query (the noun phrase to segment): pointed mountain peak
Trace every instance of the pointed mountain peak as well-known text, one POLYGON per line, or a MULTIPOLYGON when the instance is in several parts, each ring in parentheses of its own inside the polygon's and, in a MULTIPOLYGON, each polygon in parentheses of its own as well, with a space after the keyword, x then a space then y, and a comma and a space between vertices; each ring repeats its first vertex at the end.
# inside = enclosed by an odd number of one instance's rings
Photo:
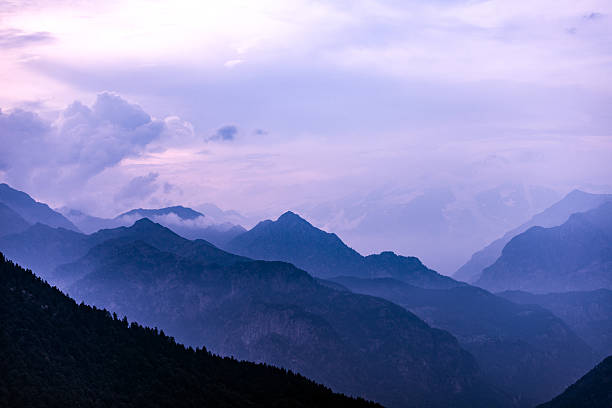
POLYGON ((301 217, 297 214, 291 211, 287 211, 281 215, 277 220, 277 222, 298 222, 305 223, 310 225, 310 223, 303 218, 301 217))

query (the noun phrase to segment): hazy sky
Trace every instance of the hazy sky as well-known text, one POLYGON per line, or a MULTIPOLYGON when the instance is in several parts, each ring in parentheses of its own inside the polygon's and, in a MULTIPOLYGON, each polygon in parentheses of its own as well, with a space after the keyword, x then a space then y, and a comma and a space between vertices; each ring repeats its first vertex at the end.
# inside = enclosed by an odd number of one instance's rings
POLYGON ((68 205, 108 217, 133 206, 213 202, 222 207, 270 215, 385 189, 413 195, 427 188, 448 187, 467 195, 506 183, 544 186, 563 193, 574 187, 611 190, 612 157, 612 1, 543 0, 521 1, 373 1, 72 1, 0 1, 0 178, 57 206, 68 205))

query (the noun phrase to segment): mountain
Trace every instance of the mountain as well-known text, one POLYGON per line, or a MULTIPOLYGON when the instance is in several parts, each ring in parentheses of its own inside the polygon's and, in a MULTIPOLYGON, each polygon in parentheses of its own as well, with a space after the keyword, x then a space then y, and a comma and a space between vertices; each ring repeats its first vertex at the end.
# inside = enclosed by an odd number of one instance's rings
POLYGON ((42 223, 50 226, 63 228, 71 230, 78 231, 78 228, 61 214, 53 210, 48 205, 36 201, 27 194, 21 191, 15 190, 3 182, 0 186, 0 202, 6 205, 22 217, 26 221, 31 224, 42 223))
POLYGON ((484 384, 474 358, 461 348, 454 337, 444 331, 432 328, 410 312, 385 300, 338 290, 323 285, 306 273, 287 263, 249 260, 222 265, 161 250, 142 241, 128 242, 110 239, 92 248, 87 255, 72 264, 60 267, 57 271, 81 271, 81 277, 66 289, 77 300, 111 309, 145 324, 160 327, 183 343, 194 346, 204 345, 213 352, 242 359, 267 363, 293 370, 344 393, 378 401, 390 407, 508 406, 503 396, 484 384))
POLYGON ((518 291, 509 291, 497 294, 516 303, 538 305, 549 310, 562 319, 583 339, 602 356, 612 355, 612 290, 603 289, 592 291, 582 291, 561 293, 535 294, 518 291))
POLYGON ((561 394, 549 402, 538 406, 538 408, 608 408, 612 406, 612 355, 604 360, 561 394))
POLYGON ((289 211, 280 216, 276 221, 267 220, 259 223, 255 227, 230 241, 225 247, 229 251, 255 259, 285 261, 293 264, 318 277, 325 278, 337 276, 378 277, 393 277, 409 283, 431 287, 450 287, 462 284, 425 267, 417 258, 399 256, 391 252, 384 252, 380 254, 364 257, 346 245, 337 235, 323 231, 315 227, 295 213, 289 211))
POLYGON ((157 329, 151 329, 111 316, 109 312, 77 303, 29 272, 8 261, 0 253, 0 348, 3 354, 0 363, 0 406, 10 407, 25 406, 34 408, 55 406, 122 407, 183 407, 206 406, 233 407, 337 407, 366 407, 374 404, 340 395, 299 375, 269 366, 238 361, 213 355, 205 349, 187 349, 157 329))
POLYGON ((361 253, 371 253, 389 250, 399 253, 417 254, 422 261, 433 269, 447 275, 452 274, 477 250, 561 199, 556 191, 537 186, 506 184, 475 190, 476 186, 420 187, 416 186, 404 187, 381 183, 379 187, 373 190, 355 192, 323 202, 296 204, 295 210, 317 225, 328 231, 334 231, 351 247, 361 253))
POLYGON ((197 260, 224 265, 244 260, 244 258, 221 250, 204 240, 187 240, 168 229, 147 219, 141 219, 129 227, 120 227, 112 229, 101 230, 93 234, 87 235, 60 228, 53 228, 43 224, 36 224, 19 233, 4 236, 0 236, 0 250, 9 258, 33 270, 45 279, 52 283, 63 287, 82 275, 79 271, 57 270, 58 266, 72 262, 87 254, 90 249, 104 241, 113 240, 120 242, 129 242, 140 240, 161 250, 168 251, 197 260))
POLYGON ((0 202, 0 236, 12 234, 21 232, 28 228, 30 224, 26 221, 17 213, 11 209, 11 208, 0 202))
POLYGON ((62 209, 63 214, 78 226, 81 231, 90 234, 103 229, 108 229, 131 225, 135 221, 144 218, 148 218, 170 228, 178 234, 189 239, 203 239, 219 246, 223 246, 230 240, 246 231, 242 226, 226 222, 218 223, 201 213, 190 208, 178 206, 155 209, 135 209, 125 212, 114 218, 110 219, 91 216, 80 211, 67 208, 62 209))
POLYGON ((575 213, 561 226, 550 228, 534 227, 515 237, 504 247, 501 257, 492 265, 484 270, 481 277, 475 284, 491 291, 520 290, 536 293, 559 292, 605 288, 612 288, 612 202, 608 202, 597 208, 583 213, 575 213))
POLYGON ((363 258, 359 253, 345 245, 337 235, 323 231, 313 226, 295 213, 288 211, 283 214, 275 221, 268 220, 260 222, 252 229, 232 239, 226 246, 228 251, 240 254, 255 259, 284 261, 289 262, 315 275, 323 277, 342 275, 353 275, 362 271, 363 258))
POLYGON ((483 249, 473 254, 470 260, 456 271, 453 277, 461 281, 472 282, 476 281, 480 276, 485 268, 491 265, 501 256, 503 248, 514 237, 522 233, 535 226, 547 227, 554 227, 562 224, 568 219, 570 215, 579 212, 584 212, 598 207, 606 202, 612 201, 612 194, 594 194, 588 193, 578 190, 573 190, 561 200, 542 212, 537 214, 527 222, 508 232, 501 238, 494 241, 483 249))
POLYGON ((354 292, 380 297, 391 301, 414 313, 433 327, 447 330, 456 337, 464 348, 474 355, 486 378, 495 386, 514 397, 518 406, 529 407, 546 400, 557 394, 587 371, 595 361, 594 355, 589 347, 560 319, 541 307, 516 304, 481 289, 467 285, 448 289, 423 289, 392 279, 365 279, 342 277, 331 280, 354 292))

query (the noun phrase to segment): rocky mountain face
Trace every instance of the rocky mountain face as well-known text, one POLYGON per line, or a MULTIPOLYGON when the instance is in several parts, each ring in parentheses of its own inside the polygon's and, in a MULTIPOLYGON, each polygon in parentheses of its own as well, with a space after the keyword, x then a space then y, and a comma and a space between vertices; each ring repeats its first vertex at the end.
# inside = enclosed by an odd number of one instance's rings
POLYGON ((417 287, 392 279, 363 279, 344 277, 331 280, 355 292, 384 298, 404 307, 417 315, 433 327, 447 330, 456 337, 464 348, 474 355, 486 378, 495 386, 513 397, 518 407, 530 407, 557 394, 587 371, 596 360, 592 350, 560 319, 541 307, 515 304, 481 289, 467 285, 448 289, 426 289, 417 287))
POLYGON ((77 227, 61 214, 53 210, 48 205, 36 201, 27 194, 21 191, 13 189, 8 185, 3 182, 0 186, 0 202, 14 211, 29 224, 42 223, 54 227, 58 227, 78 231, 77 227))
POLYGON ((509 243, 512 238, 526 231, 532 227, 537 226, 548 228, 558 226, 564 223, 568 219, 571 214, 588 211, 598 207, 604 203, 612 201, 612 194, 594 194, 588 193, 578 190, 574 190, 561 200, 542 212, 536 215, 527 222, 508 232, 502 237, 496 240, 481 250, 473 254, 470 260, 455 272, 453 277, 458 280, 468 282, 474 282, 479 279, 484 269, 491 265, 501 256, 504 246, 509 243))
POLYGON ((537 293, 589 290, 604 288, 612 288, 612 201, 590 211, 574 214, 561 226, 550 228, 534 227, 515 237, 505 246, 501 257, 492 265, 484 270, 482 276, 475 284, 491 291, 520 290, 537 293))
POLYGON ((584 291, 560 293, 534 294, 518 291, 501 292, 497 294, 516 303, 538 305, 545 308, 564 320, 569 327, 584 340, 602 357, 612 355, 612 290, 603 289, 592 291, 584 291))
POLYGON ((230 407, 375 407, 375 404, 342 396, 299 375, 268 366, 221 358, 212 354, 205 349, 187 349, 156 329, 150 329, 118 318, 106 311, 77 303, 29 272, 8 261, 0 253, 0 347, 2 354, 0 365, 0 406, 11 407, 87 406, 92 407, 180 407, 207 406, 230 407))
POLYGON ((229 251, 255 259, 284 261, 289 262, 307 271, 317 277, 326 278, 337 276, 378 277, 392 277, 416 285, 427 287, 450 287, 462 284, 452 279, 441 275, 426 267, 416 257, 405 257, 389 252, 364 257, 346 245, 337 235, 320 230, 293 212, 287 212, 274 221, 268 220, 260 223, 251 230, 240 235, 229 242, 226 247, 229 251))
POLYGON ((299 372, 340 392, 375 400, 392 407, 453 406, 504 406, 503 396, 484 384, 474 358, 462 349, 454 338, 445 331, 434 329, 406 310, 386 300, 333 289, 322 285, 305 272, 283 262, 247 261, 224 264, 193 259, 162 250, 141 240, 130 241, 113 239, 104 241, 75 263, 58 268, 58 273, 81 270, 81 275, 66 290, 75 298, 100 307, 106 307, 144 323, 161 327, 180 341, 190 345, 205 345, 213 352, 254 361, 263 361, 299 372))
POLYGON ((547 403, 538 406, 537 408, 607 408, 612 406, 612 356, 605 359, 574 384, 567 388, 564 392, 547 403))

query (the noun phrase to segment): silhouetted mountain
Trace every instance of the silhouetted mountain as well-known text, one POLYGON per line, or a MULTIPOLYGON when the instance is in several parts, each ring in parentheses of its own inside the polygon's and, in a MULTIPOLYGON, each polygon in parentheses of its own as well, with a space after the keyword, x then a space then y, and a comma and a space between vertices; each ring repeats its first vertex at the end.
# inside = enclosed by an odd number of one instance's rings
POLYGON ((612 201, 612 194, 594 194, 588 193, 578 190, 574 190, 561 200, 542 212, 534 216, 531 220, 508 232, 501 238, 494 241, 483 249, 473 254, 470 260, 455 272, 454 278, 462 281, 473 282, 479 278, 485 268, 492 265, 501 255, 504 247, 512 238, 534 226, 539 226, 548 228, 561 225, 568 219, 571 214, 579 212, 584 212, 598 207, 606 202, 612 201))
POLYGON ((38 223, 21 232, 0 237, 0 251, 4 253, 6 257, 34 271, 45 279, 49 279, 52 272, 56 266, 72 261, 86 254, 91 246, 86 240, 87 236, 78 232, 61 228, 55 228, 38 223))
POLYGON ((241 226, 227 222, 217 223, 208 219, 205 215, 190 208, 179 206, 174 206, 158 209, 135 209, 124 213, 112 219, 94 217, 77 210, 63 208, 63 213, 85 233, 93 233, 102 229, 108 229, 131 225, 135 221, 142 218, 148 218, 165 226, 182 236, 189 239, 203 239, 221 247, 235 237, 247 231, 241 226))
POLYGON ((0 407, 58 407, 62 406, 113 407, 191 407, 198 406, 233 407, 334 407, 338 406, 357 407, 374 406, 374 404, 340 395, 299 375, 272 367, 217 357, 202 349, 187 349, 162 332, 112 317, 109 312, 77 303, 29 272, 9 262, 0 253, 0 349, 2 353, 0 364, 0 407))
POLYGON ((427 287, 450 287, 462 284, 425 267, 417 258, 399 256, 391 252, 384 252, 380 254, 364 257, 343 243, 338 236, 318 229, 293 212, 286 212, 275 221, 268 220, 261 222, 251 230, 235 238, 226 245, 227 250, 255 259, 284 261, 289 262, 319 277, 325 278, 335 276, 380 277, 392 277, 415 285, 427 287))
POLYGON ((20 233, 7 235, 0 237, 0 250, 9 258, 33 270, 52 283, 64 287, 82 275, 77 271, 58 270, 58 266, 72 262, 83 256, 93 247, 107 240, 116 240, 120 242, 131 242, 140 240, 161 250, 175 253, 181 256, 188 257, 196 261, 224 265, 245 260, 242 257, 228 253, 203 240, 190 241, 180 236, 168 229, 147 219, 141 219, 132 226, 101 230, 91 235, 87 235, 60 228, 54 228, 41 224, 37 224, 20 233))
POLYGON ((561 226, 550 228, 534 227, 512 239, 504 248, 501 257, 491 266, 485 269, 476 284, 491 291, 522 290, 535 293, 560 292, 580 290, 592 290, 602 288, 612 288, 612 202, 608 202, 597 208, 583 213, 574 214, 561 226))
POLYGON ((516 303, 527 304, 537 304, 549 310, 564 321, 601 356, 612 355, 612 291, 607 289, 601 289, 593 291, 584 291, 560 293, 539 294, 539 295, 518 291, 509 291, 497 294, 516 303))
POLYGON ((80 300, 116 311, 146 324, 159 326, 185 344, 197 346, 203 344, 213 352, 254 361, 263 361, 299 372, 338 391, 379 401, 392 407, 505 406, 500 396, 482 383, 474 358, 462 349, 450 334, 430 327, 410 312, 388 301, 324 287, 306 273, 289 264, 280 262, 246 261, 223 265, 203 262, 162 251, 142 241, 110 240, 92 248, 83 259, 57 269, 81 270, 83 277, 67 289, 80 300))
POLYGON ((255 259, 284 261, 289 262, 317 276, 325 277, 341 275, 353 275, 362 273, 363 263, 363 257, 358 253, 344 244, 337 235, 323 231, 313 226, 295 213, 288 211, 282 215, 275 221, 268 220, 260 222, 255 227, 230 241, 226 246, 227 250, 255 259))
POLYGON ((595 360, 591 349, 566 326, 560 319, 541 307, 515 304, 476 287, 464 286, 441 290, 419 288, 393 279, 365 279, 341 277, 330 279, 355 292, 382 297, 406 308, 434 327, 447 330, 457 338, 462 346, 474 355, 486 378, 494 385, 515 398, 518 406, 527 407, 546 400, 557 394, 590 368, 595 360))
POLYGON ((17 213, 30 224, 41 223, 54 227, 58 227, 78 231, 78 228, 61 214, 53 210, 47 205, 36 201, 27 194, 12 188, 3 182, 0 186, 0 203, 3 203, 17 213))
POLYGON ((6 205, 0 202, 0 236, 12 234, 21 232, 28 228, 31 225, 21 217, 21 216, 6 205))
POLYGON ((537 408, 608 408, 612 406, 612 356, 605 359, 574 384, 567 388, 563 393, 547 403, 538 406, 537 408))

